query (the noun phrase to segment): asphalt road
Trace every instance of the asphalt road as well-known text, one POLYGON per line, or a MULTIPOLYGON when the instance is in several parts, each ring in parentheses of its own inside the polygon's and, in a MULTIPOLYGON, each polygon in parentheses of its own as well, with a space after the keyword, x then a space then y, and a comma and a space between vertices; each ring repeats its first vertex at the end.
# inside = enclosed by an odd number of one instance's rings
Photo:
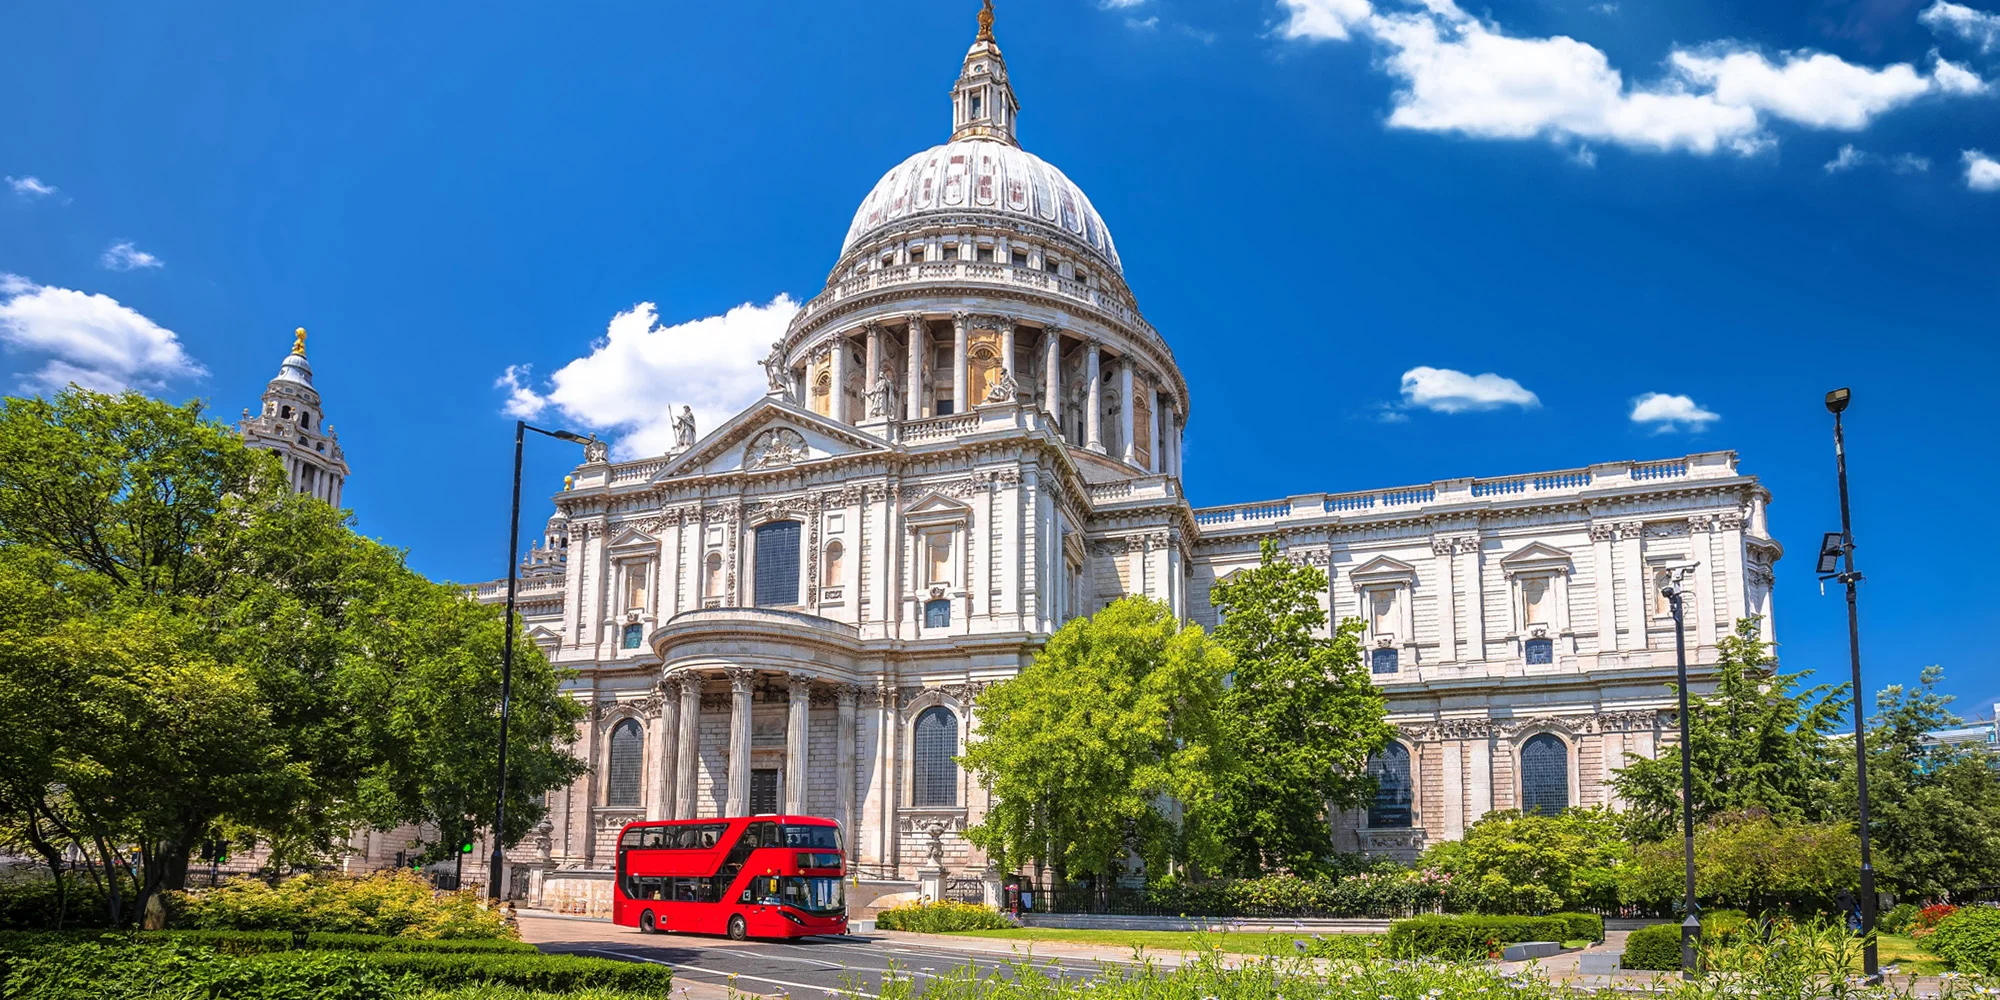
MULTIPOLYGON (((540 920, 530 936, 542 950, 664 964, 674 969, 678 981, 724 986, 733 984, 738 991, 766 994, 789 994, 796 1000, 819 1000, 830 992, 873 999, 881 996, 883 979, 893 970, 898 979, 909 980, 916 993, 941 976, 963 974, 968 965, 981 977, 997 974, 1010 979, 1015 974, 1016 960, 1008 956, 915 944, 865 936, 819 937, 785 941, 730 941, 725 938, 674 934, 640 934, 634 929, 596 922, 540 920)), ((1050 977, 1088 979, 1100 974, 1102 963, 1094 960, 1036 957, 1027 961, 1050 977)))

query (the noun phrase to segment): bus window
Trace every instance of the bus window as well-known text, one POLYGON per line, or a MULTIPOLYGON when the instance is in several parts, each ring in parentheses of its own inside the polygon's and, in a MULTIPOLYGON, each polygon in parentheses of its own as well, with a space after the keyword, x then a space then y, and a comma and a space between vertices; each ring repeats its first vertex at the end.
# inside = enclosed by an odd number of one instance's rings
POLYGON ((780 893, 780 879, 775 876, 760 876, 749 880, 739 898, 740 903, 758 903, 768 905, 779 905, 785 902, 780 893))
POLYGON ((840 847, 839 828, 834 826, 812 826, 788 825, 782 828, 783 846, 797 848, 836 849, 840 847))
POLYGON ((643 830, 644 836, 639 846, 645 848, 659 848, 669 846, 666 841, 671 831, 665 828, 654 827, 643 830))

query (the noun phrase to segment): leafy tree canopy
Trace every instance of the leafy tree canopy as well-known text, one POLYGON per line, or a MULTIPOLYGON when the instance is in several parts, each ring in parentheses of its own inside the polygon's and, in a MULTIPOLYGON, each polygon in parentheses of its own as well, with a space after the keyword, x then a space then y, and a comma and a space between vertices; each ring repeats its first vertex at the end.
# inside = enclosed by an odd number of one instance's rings
MULTIPOLYGON (((199 404, 169 405, 131 393, 112 397, 72 388, 53 399, 0 400, 0 826, 59 870, 64 849, 77 846, 98 860, 95 873, 124 872, 139 906, 157 890, 181 885, 193 848, 218 832, 243 830, 302 855, 326 852, 356 824, 437 823, 450 840, 491 821, 502 614, 407 569, 402 553, 354 534, 344 513, 287 489, 277 459, 248 449, 230 429, 204 419, 199 404)), ((558 692, 560 677, 532 643, 516 641, 507 839, 517 839, 540 817, 531 797, 574 778, 583 767, 563 748, 582 709, 558 692)), ((116 923, 121 894, 116 880, 108 886, 116 923)))
POLYGON ((1328 810, 1363 805, 1376 789, 1366 770, 1367 757, 1387 744, 1394 733, 1385 720, 1385 701, 1362 666, 1361 621, 1349 618, 1324 637, 1328 617, 1318 601, 1329 585, 1324 571, 1281 559, 1274 541, 1262 543, 1260 565, 1217 582, 1209 597, 1220 618, 1213 638, 1233 656, 1234 670, 1220 703, 1235 766, 1223 782, 1228 867, 1236 874, 1251 875, 1274 868, 1316 873, 1333 852, 1328 810))
POLYGON ((1197 626, 1179 624, 1165 603, 1130 596, 1064 625, 1023 673, 985 690, 976 702, 977 730, 961 762, 991 790, 995 802, 983 821, 966 834, 1005 869, 1033 858, 1051 862, 1059 878, 1116 874, 1130 851, 1141 856, 1150 872, 1166 872, 1173 860, 1200 860, 1217 852, 1213 814, 1218 774, 1229 766, 1220 755, 1218 708, 1231 657, 1197 626))
MULTIPOLYGON (((1846 706, 1844 686, 1821 685, 1797 690, 1802 673, 1777 674, 1775 659, 1760 635, 1758 617, 1739 618, 1733 634, 1720 640, 1715 689, 1711 694, 1690 698, 1689 738, 1692 747, 1693 807, 1697 823, 1724 812, 1760 811, 1782 822, 1825 819, 1827 804, 1819 792, 1829 768, 1828 737, 1846 706)), ((1627 830, 1637 839, 1654 840, 1672 836, 1681 828, 1681 748, 1673 745, 1653 761, 1629 756, 1630 765, 1618 771, 1613 783, 1627 805, 1627 830)))
POLYGON ((1590 907, 1603 908, 1616 904, 1618 893, 1618 867, 1629 853, 1614 815, 1601 807, 1568 809, 1555 816, 1504 811, 1490 813, 1469 827, 1461 840, 1436 843, 1425 851, 1419 865, 1451 876, 1447 896, 1454 904, 1487 913, 1535 914, 1590 907))

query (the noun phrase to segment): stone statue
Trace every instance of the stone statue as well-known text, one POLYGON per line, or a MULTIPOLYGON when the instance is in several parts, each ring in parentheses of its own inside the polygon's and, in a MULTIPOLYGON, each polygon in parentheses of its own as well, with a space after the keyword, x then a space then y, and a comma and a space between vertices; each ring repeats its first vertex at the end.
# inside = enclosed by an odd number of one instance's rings
POLYGON ((1008 370, 1003 367, 1000 371, 1000 376, 987 393, 986 402, 1012 402, 1018 398, 1019 390, 1018 382, 1008 370))
POLYGON ((690 447, 696 441, 696 429, 694 417, 689 406, 684 405, 680 414, 674 418, 673 423, 676 450, 684 450, 690 447))
POLYGON ((883 365, 867 394, 868 415, 872 418, 891 416, 895 411, 894 382, 890 369, 883 365))
POLYGON ((598 463, 608 461, 608 443, 597 439, 593 434, 586 442, 584 447, 586 463, 598 463))
POLYGON ((770 393, 779 393, 788 390, 788 374, 785 369, 782 340, 772 343, 770 351, 761 362, 766 371, 770 393))
POLYGON ((933 820, 925 824, 924 830, 928 837, 927 860, 930 866, 936 868, 942 868, 944 860, 943 835, 947 828, 946 824, 939 820, 933 820))

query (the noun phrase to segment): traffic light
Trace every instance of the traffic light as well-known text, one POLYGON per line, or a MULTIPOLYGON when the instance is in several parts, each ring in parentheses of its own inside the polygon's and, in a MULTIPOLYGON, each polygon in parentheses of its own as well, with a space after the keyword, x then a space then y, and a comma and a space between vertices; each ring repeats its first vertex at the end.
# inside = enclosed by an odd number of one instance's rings
POLYGON ((469 854, 473 853, 474 845, 472 842, 468 841, 461 845, 460 850, 460 854, 469 854))

